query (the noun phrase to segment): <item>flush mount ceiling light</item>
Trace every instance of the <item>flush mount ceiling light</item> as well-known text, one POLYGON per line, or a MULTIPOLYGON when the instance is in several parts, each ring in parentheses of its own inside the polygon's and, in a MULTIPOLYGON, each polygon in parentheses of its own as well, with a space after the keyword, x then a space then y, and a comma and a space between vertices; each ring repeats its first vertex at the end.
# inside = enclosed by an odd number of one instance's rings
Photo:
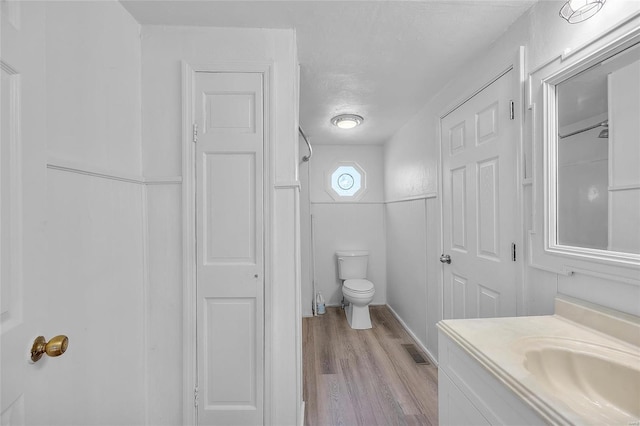
POLYGON ((342 129, 350 129, 355 127, 361 124, 365 120, 361 116, 353 114, 342 114, 332 118, 331 121, 332 124, 342 129))
POLYGON ((559 13, 562 18, 573 24, 585 21, 597 13, 603 6, 606 0, 568 0, 561 9, 559 13))

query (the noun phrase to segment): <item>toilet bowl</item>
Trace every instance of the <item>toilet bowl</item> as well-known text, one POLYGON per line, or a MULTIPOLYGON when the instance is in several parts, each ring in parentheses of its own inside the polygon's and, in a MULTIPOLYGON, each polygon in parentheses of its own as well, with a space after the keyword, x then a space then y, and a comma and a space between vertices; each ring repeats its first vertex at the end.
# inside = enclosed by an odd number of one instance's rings
POLYGON ((369 281, 364 279, 350 279, 344 281, 342 289, 343 295, 345 300, 348 304, 345 309, 348 323, 354 329, 367 329, 372 328, 368 306, 373 299, 375 292, 374 284, 369 281))
POLYGON ((342 291, 344 299, 348 304, 345 310, 348 323, 354 329, 367 329, 372 328, 368 304, 373 300, 375 292, 375 288, 372 282, 366 279, 368 260, 368 252, 364 251, 341 251, 336 253, 338 261, 338 266, 339 278, 343 280, 342 291))

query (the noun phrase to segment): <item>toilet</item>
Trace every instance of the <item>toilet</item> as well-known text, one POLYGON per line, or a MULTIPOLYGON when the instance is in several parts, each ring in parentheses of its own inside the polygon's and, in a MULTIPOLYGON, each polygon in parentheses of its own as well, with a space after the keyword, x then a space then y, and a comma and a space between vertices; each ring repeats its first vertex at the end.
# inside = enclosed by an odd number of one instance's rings
POLYGON ((345 309, 347 320, 352 329, 367 329, 372 328, 368 304, 373 300, 375 289, 373 283, 366 279, 368 259, 368 251, 338 251, 336 254, 338 262, 338 268, 339 278, 343 281, 342 290, 344 298, 348 305, 345 309))

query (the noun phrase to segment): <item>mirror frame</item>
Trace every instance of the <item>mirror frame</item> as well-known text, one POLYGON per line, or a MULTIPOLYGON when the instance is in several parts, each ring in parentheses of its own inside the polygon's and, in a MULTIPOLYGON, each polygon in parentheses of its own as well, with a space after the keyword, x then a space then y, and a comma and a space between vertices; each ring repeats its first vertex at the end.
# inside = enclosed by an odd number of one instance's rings
POLYGON ((556 196, 557 168, 557 142, 558 136, 556 90, 556 85, 640 42, 640 14, 635 14, 597 38, 544 64, 529 74, 527 93, 532 121, 533 207, 532 228, 529 233, 530 266, 563 275, 578 273, 634 284, 640 286, 640 254, 626 253, 557 244, 557 200, 556 196))

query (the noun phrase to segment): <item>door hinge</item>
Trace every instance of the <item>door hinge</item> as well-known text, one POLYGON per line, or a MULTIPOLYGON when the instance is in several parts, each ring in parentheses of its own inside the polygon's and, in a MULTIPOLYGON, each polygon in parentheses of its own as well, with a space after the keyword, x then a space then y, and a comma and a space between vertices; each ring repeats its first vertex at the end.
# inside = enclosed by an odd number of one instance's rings
POLYGON ((198 387, 196 386, 194 389, 194 406, 197 407, 198 407, 199 397, 198 387))
POLYGON ((198 140, 198 125, 199 124, 195 123, 193 125, 193 137, 192 139, 195 144, 198 140))
POLYGON ((515 105, 513 100, 511 100, 510 103, 509 107, 510 109, 510 119, 513 120, 515 119, 515 105))
POLYGON ((514 243, 512 243, 512 261, 516 262, 516 244, 514 243))

